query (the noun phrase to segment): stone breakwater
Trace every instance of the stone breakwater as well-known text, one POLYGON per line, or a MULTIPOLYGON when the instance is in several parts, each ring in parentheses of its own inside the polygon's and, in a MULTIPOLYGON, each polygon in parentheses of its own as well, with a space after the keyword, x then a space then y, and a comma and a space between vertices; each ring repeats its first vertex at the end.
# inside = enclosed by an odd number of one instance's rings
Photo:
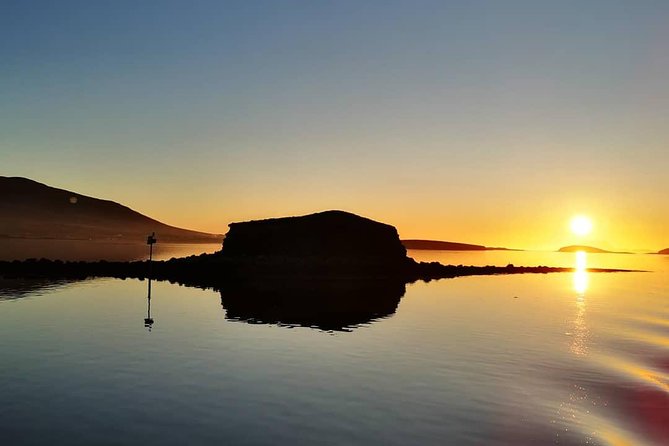
MULTIPOLYGON (((202 255, 149 263, 148 261, 126 262, 65 262, 57 260, 31 259, 24 261, 0 262, 0 278, 29 278, 82 279, 99 277, 128 278, 142 279, 151 278, 186 285, 217 288, 222 284, 232 281, 249 281, 257 279, 286 278, 311 280, 345 278, 350 279, 389 280, 409 283, 421 280, 426 281, 464 276, 485 275, 573 272, 573 268, 541 266, 479 266, 445 265, 434 262, 430 263, 409 261, 403 267, 385 271, 376 267, 369 269, 350 269, 348 265, 332 263, 330 269, 315 268, 289 261, 279 265, 266 262, 254 263, 247 261, 241 263, 216 254, 202 255), (301 265, 305 268, 295 268, 301 265)), ((633 270, 590 268, 588 272, 629 272, 633 270)))

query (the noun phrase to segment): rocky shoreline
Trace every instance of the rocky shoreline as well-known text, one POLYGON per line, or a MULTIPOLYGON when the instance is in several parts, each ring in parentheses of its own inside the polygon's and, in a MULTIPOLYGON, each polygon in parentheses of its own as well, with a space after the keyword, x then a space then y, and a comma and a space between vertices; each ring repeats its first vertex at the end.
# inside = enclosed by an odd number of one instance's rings
MULTIPOLYGON (((332 261, 327 265, 304 262, 303 268, 288 260, 281 263, 242 261, 231 259, 217 253, 160 261, 111 262, 105 261, 89 262, 40 259, 30 259, 23 261, 0 261, 0 278, 67 279, 82 279, 107 277, 125 279, 148 279, 162 280, 189 286, 219 288, 229 282, 248 281, 287 278, 296 280, 343 279, 387 280, 408 283, 476 275, 539 274, 573 272, 574 268, 542 266, 481 266, 445 265, 435 262, 416 262, 410 259, 402 266, 386 270, 361 264, 353 265, 332 261)), ((589 268, 587 272, 634 272, 634 270, 589 268)))

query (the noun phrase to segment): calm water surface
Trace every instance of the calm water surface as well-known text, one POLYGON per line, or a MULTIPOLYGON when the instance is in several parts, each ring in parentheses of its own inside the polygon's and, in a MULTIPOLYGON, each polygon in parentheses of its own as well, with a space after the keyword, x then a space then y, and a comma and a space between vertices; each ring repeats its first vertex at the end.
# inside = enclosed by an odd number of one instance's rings
MULTIPOLYGON (((66 240, 14 239, 0 239, 0 260, 23 260, 31 258, 41 258, 66 260, 71 261, 95 261, 99 260, 118 261, 126 261, 143 260, 148 258, 148 248, 147 244, 100 241, 66 240)), ((211 244, 177 244, 163 243, 159 241, 154 247, 153 258, 157 260, 167 260, 173 257, 183 257, 205 253, 211 253, 221 249, 221 244, 217 243, 211 244)))
POLYGON ((271 300, 242 292, 202 290, 159 282, 152 282, 152 329, 144 326, 147 309, 147 281, 104 279, 70 283, 0 281, 0 436, 5 444, 248 444, 497 445, 540 444, 669 445, 669 258, 660 256, 589 255, 491 252, 461 253, 412 253, 449 263, 477 264, 574 265, 631 267, 653 271, 638 273, 577 273, 459 278, 407 285, 404 295, 373 296, 371 308, 355 309, 355 319, 348 319, 347 308, 340 308, 344 331, 323 325, 315 307, 296 308, 282 293, 265 290, 271 300))

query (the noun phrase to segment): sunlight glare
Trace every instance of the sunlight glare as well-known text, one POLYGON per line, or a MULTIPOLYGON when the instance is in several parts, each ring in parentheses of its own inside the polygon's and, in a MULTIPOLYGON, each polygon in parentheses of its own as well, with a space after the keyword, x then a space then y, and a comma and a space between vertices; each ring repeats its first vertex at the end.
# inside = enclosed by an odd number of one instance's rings
POLYGON ((592 220, 585 216, 580 215, 572 218, 570 224, 571 229, 573 233, 580 236, 584 236, 590 233, 592 229, 593 225, 592 220))
POLYGON ((580 299, 582 299, 588 287, 587 257, 587 254, 583 251, 577 251, 576 254, 576 258, 575 269, 573 277, 573 287, 580 299))

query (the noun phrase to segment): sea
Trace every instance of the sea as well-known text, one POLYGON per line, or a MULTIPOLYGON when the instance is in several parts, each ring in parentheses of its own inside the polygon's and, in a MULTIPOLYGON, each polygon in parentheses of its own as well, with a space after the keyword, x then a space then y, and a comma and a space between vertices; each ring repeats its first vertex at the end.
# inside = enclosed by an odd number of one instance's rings
MULTIPOLYGON (((501 251, 468 252, 409 251, 416 260, 469 265, 541 265, 575 267, 571 273, 477 276, 419 282, 396 288, 327 285, 309 289, 309 303, 269 284, 252 292, 191 288, 164 282, 104 278, 78 281, 0 279, 0 443, 10 445, 66 444, 71 445, 281 445, 669 445, 669 256, 501 251), (636 272, 590 273, 590 267, 632 269, 636 272), (327 296, 327 308, 320 307, 319 295, 327 296)), ((34 242, 23 250, 26 257, 131 260, 147 257, 146 245, 108 247, 101 243, 73 249, 73 242, 34 242)), ((157 245, 156 258, 161 259, 216 251, 217 245, 157 245)), ((12 250, 3 244, 4 259, 17 255, 16 241, 12 250)))

